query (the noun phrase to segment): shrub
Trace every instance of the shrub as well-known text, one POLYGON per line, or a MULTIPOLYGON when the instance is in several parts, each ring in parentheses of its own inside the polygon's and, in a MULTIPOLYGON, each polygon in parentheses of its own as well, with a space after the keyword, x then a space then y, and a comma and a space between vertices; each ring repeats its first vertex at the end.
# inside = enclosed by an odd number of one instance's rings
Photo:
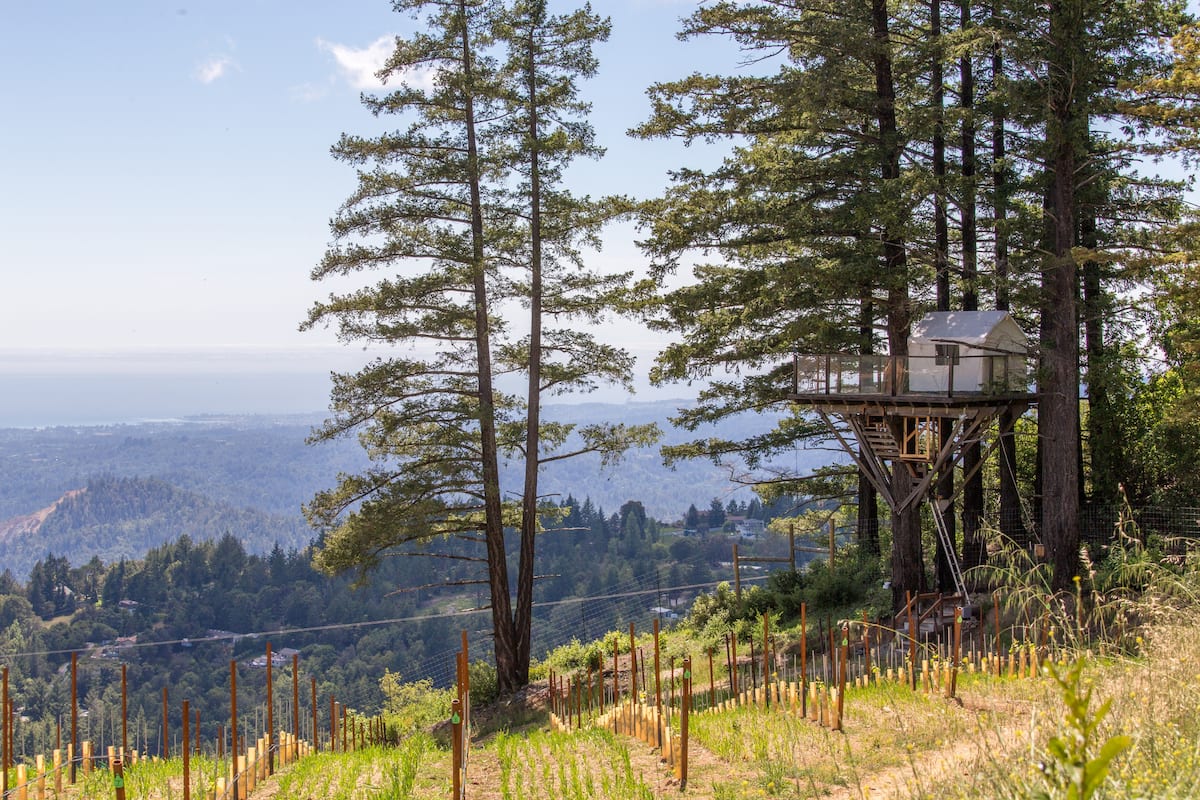
POLYGON ((496 670, 491 664, 483 660, 479 660, 469 665, 468 671, 470 684, 471 702, 473 706, 480 706, 492 703, 498 696, 498 684, 496 670))

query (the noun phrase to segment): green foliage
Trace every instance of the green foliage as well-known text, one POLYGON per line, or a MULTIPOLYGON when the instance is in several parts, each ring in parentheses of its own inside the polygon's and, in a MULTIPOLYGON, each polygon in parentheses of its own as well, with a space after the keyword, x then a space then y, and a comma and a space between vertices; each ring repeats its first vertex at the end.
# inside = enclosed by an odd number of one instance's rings
POLYGON ((756 586, 745 590, 740 605, 727 583, 721 584, 714 593, 698 596, 687 621, 695 629, 727 629, 734 621, 759 619, 764 612, 779 614, 784 622, 794 622, 799 619, 801 603, 806 604, 808 613, 818 615, 834 611, 854 612, 856 617, 863 610, 874 617, 890 608, 890 596, 882 587, 882 576, 877 559, 857 557, 853 546, 840 551, 839 559, 832 571, 825 561, 814 561, 798 572, 783 570, 771 574, 765 587, 756 586))
POLYGON ((1046 745, 1049 758, 1040 765, 1049 787, 1031 795, 1042 800, 1089 800, 1096 795, 1107 777, 1113 761, 1132 746, 1133 739, 1126 735, 1115 735, 1101 740, 1101 726, 1111 707, 1111 700, 1107 700, 1094 711, 1090 709, 1093 689, 1085 686, 1083 678, 1084 660, 1076 659, 1063 674, 1051 663, 1046 669, 1059 687, 1066 710, 1063 732, 1051 738, 1046 745))
POLYGON ((743 622, 743 605, 739 602, 731 585, 723 580, 712 593, 702 593, 697 596, 684 622, 685 627, 691 630, 694 637, 708 647, 715 647, 722 639, 724 635, 736 626, 738 622, 743 622))
POLYGON ((136 558, 163 542, 186 536, 195 541, 217 540, 230 531, 237 531, 241 539, 258 552, 267 552, 274 543, 287 549, 302 548, 309 543, 310 533, 298 518, 276 515, 249 508, 237 508, 191 491, 185 491, 159 478, 94 477, 61 499, 38 529, 39 550, 18 539, 0 541, 0 558, 19 574, 28 574, 36 558, 45 553, 59 553, 62 565, 47 557, 42 568, 53 568, 57 573, 34 576, 40 598, 34 603, 45 617, 72 611, 79 600, 94 602, 100 599, 100 586, 86 586, 83 580, 76 581, 85 596, 69 598, 52 596, 70 562, 82 569, 88 559, 96 557, 109 564, 123 558, 136 558), (53 614, 45 609, 47 602, 54 606, 53 614))
POLYGON ((479 705, 486 705, 494 701, 498 696, 498 689, 496 671, 494 666, 484 660, 477 660, 470 664, 468 669, 472 704, 479 705))
POLYGON ((384 708, 390 732, 399 733, 398 739, 415 732, 425 730, 448 717, 455 694, 453 689, 435 689, 431 681, 424 679, 411 682, 402 681, 400 675, 388 670, 380 680, 380 688, 385 699, 384 708))
POLYGON ((547 677, 551 669, 561 673, 574 670, 600 669, 605 662, 605 654, 604 646, 606 642, 611 642, 613 637, 610 635, 585 644, 577 638, 550 651, 544 659, 539 660, 531 674, 539 678, 547 677))

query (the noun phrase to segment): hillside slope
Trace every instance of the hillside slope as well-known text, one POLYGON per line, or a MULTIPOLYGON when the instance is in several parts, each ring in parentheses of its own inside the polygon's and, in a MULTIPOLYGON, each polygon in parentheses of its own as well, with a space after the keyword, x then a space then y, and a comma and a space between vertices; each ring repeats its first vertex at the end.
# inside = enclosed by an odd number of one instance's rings
POLYGON ((284 549, 303 548, 312 536, 302 520, 273 515, 255 509, 237 508, 179 488, 159 479, 102 477, 89 480, 84 488, 68 491, 53 504, 33 514, 0 521, 0 561, 16 576, 26 576, 36 561, 51 553, 66 557, 74 564, 82 564, 95 555, 106 563, 139 557, 150 549, 185 535, 196 541, 214 540, 229 532, 242 541, 249 552, 266 553, 278 542, 284 549))

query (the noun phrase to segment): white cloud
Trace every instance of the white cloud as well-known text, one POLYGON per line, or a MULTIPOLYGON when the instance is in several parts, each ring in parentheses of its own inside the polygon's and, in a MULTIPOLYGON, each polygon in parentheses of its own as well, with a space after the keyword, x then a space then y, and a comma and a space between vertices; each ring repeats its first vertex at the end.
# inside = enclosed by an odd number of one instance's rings
POLYGON ((358 48, 321 39, 317 39, 318 48, 331 54, 336 62, 341 73, 353 88, 361 90, 381 89, 384 84, 376 77, 376 73, 382 68, 393 51, 394 37, 386 34, 363 48, 358 48))
POLYGON ((214 82, 227 75, 232 69, 236 68, 236 63, 229 55, 212 56, 197 67, 194 73, 196 79, 206 85, 214 82))
MULTIPOLYGON (((359 48, 320 39, 316 42, 319 49, 332 55, 342 76, 352 88, 359 90, 377 90, 385 88, 385 84, 376 76, 394 51, 394 37, 386 34, 363 48, 359 48)), ((434 70, 421 69, 410 71, 405 77, 405 82, 414 87, 429 89, 433 84, 434 70)))

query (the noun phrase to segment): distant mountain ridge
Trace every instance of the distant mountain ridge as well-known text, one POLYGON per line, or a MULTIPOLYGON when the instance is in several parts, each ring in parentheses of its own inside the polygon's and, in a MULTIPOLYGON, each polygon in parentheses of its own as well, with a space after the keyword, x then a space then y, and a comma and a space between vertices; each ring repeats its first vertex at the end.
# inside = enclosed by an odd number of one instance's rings
POLYGON ((0 521, 0 561, 20 579, 27 576, 34 563, 50 554, 67 557, 72 564, 79 565, 97 556, 106 563, 142 557, 146 551, 185 535, 196 541, 217 540, 227 532, 236 535, 251 553, 267 553, 277 543, 286 550, 300 549, 308 544, 311 534, 302 521, 275 516, 253 509, 239 509, 192 492, 187 492, 158 479, 101 477, 89 481, 85 488, 67 492, 52 505, 33 514, 0 521))

